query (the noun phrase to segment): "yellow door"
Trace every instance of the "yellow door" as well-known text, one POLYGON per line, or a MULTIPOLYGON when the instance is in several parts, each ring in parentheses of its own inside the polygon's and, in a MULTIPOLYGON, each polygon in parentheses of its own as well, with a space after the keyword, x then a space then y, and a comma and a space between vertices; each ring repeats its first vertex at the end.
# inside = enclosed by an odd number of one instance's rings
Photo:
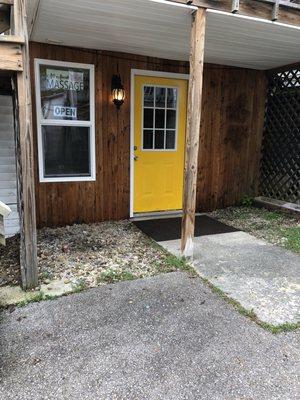
POLYGON ((134 200, 133 209, 135 213, 182 209, 182 197, 185 139, 186 122, 187 80, 181 79, 174 79, 143 76, 135 76, 134 89, 134 175, 134 200))

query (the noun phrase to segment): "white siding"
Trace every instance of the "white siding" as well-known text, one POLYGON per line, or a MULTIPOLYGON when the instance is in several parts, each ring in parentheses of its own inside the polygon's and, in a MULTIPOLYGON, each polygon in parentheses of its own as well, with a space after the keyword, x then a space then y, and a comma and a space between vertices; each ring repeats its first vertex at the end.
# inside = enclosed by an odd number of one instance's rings
POLYGON ((16 171, 15 149, 13 119, 13 114, 12 97, 0 95, 0 200, 9 206, 12 211, 10 215, 4 219, 4 224, 6 236, 11 236, 19 232, 19 216, 17 208, 17 194, 16 171))

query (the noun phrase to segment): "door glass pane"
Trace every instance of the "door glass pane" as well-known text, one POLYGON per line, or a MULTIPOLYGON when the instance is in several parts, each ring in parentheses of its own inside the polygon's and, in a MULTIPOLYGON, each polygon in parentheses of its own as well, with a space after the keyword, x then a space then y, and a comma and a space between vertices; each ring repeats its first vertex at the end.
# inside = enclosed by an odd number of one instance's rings
POLYGON ((165 126, 165 110, 163 109, 156 109, 155 112, 155 127, 158 128, 164 128, 165 126))
POLYGON ((155 150, 160 149, 170 150, 175 149, 176 135, 177 105, 178 88, 162 87, 163 86, 158 87, 149 85, 144 87, 143 112, 143 128, 142 132, 143 138, 143 148, 148 150, 151 149, 155 150))
POLYGON ((145 86, 144 89, 144 106, 147 107, 153 107, 154 105, 154 87, 149 86, 145 86))
POLYGON ((40 65, 41 112, 44 119, 65 120, 77 120, 86 121, 90 120, 90 70, 86 69, 46 65, 40 65))
POLYGON ((166 149, 175 149, 175 131, 166 131, 166 149))
POLYGON ((155 106, 158 107, 165 107, 165 103, 166 89, 162 87, 156 87, 155 90, 155 106))
POLYGON ((176 127, 176 110, 167 110, 167 115, 166 128, 173 129, 177 128, 176 127))
POLYGON ((146 149, 152 149, 153 147, 153 131, 151 130, 144 130, 143 133, 143 148, 146 149))
POLYGON ((162 130, 156 130, 155 133, 155 149, 163 149, 164 147, 164 131, 162 130))
POLYGON ((177 104, 177 89, 173 88, 168 88, 167 91, 167 107, 170 108, 176 108, 177 104))
POLYGON ((44 157, 44 163, 45 177, 56 177, 79 176, 90 176, 90 136, 88 127, 55 126, 42 126, 42 138, 44 157))
POLYGON ((152 128, 153 126, 153 111, 155 110, 146 108, 144 110, 144 128, 152 128))

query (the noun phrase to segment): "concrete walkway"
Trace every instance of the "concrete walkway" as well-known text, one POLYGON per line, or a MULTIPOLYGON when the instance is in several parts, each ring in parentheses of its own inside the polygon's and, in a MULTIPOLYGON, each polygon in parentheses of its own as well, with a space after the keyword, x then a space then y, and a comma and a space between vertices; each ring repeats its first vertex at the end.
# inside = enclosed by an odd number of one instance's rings
MULTIPOLYGON (((280 325, 286 323, 296 323, 300 321, 300 256, 260 240, 244 232, 232 232, 198 237, 194 238, 194 255, 193 264, 201 276, 207 279, 230 297, 236 300, 247 310, 253 310, 260 320, 273 325, 280 325)), ((180 240, 158 242, 173 254, 180 255, 180 240)))
POLYGON ((299 356, 296 331, 287 334, 273 335, 236 312, 217 295, 212 293, 198 278, 190 278, 186 273, 172 273, 151 278, 105 286, 54 300, 33 304, 12 312, 4 311, 1 316, 0 347, 1 351, 0 374, 0 400, 7 400, 75 400, 201 400, 277 400, 296 400, 299 394, 297 385, 299 356))

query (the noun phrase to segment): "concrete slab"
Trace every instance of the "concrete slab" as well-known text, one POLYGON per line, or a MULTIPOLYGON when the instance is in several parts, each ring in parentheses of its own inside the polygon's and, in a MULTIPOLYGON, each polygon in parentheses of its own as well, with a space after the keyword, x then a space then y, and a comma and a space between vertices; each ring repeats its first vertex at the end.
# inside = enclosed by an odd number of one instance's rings
POLYGON ((5 311, 0 314, 0 350, 1 354, 0 373, 0 399, 7 400, 127 400, 247 400, 294 400, 298 399, 299 355, 297 344, 298 332, 274 335, 237 313, 217 295, 204 285, 199 278, 190 278, 187 274, 177 272, 150 278, 104 286, 55 300, 32 304, 13 312, 5 311))
POLYGON ((74 286, 70 283, 66 283, 62 280, 54 280, 47 284, 42 284, 40 288, 40 291, 44 294, 42 295, 47 296, 58 297, 67 294, 68 294, 74 291, 74 286))
POLYGON ((34 297, 37 293, 36 291, 30 292, 26 292, 22 290, 19 286, 2 286, 4 287, 0 287, 0 307, 4 307, 17 304, 23 301, 30 301, 30 299, 34 297))
POLYGON ((16 305, 22 302, 29 302, 37 296, 40 295, 44 297, 56 297, 71 293, 76 290, 72 284, 73 283, 66 283, 62 280, 53 280, 48 284, 44 284, 35 290, 29 291, 28 292, 24 291, 18 286, 6 286, 0 287, 0 307, 6 307, 10 305, 16 305))
MULTIPOLYGON (((284 323, 295 323, 300 321, 300 256, 260 240, 244 232, 233 232, 194 238, 194 255, 193 264, 200 275, 208 280, 242 305, 246 310, 253 310, 260 320, 273 325, 280 325, 284 323)), ((180 240, 174 240, 160 243, 162 246, 175 255, 180 255, 180 240)))

